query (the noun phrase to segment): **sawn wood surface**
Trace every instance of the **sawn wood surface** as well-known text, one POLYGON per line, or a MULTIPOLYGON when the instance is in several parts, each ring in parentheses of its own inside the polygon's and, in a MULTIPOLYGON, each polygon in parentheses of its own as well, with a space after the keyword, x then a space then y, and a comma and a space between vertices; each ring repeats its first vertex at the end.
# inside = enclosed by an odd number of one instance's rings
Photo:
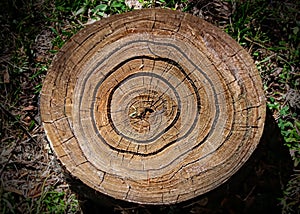
POLYGON ((45 79, 41 95, 40 109, 43 125, 49 141, 59 160, 71 174, 95 190, 118 199, 145 204, 172 204, 187 200, 210 191, 225 182, 246 162, 257 146, 263 131, 266 107, 261 79, 252 59, 247 52, 223 31, 195 16, 177 11, 158 9, 144 9, 110 17, 91 24, 80 31, 67 42, 54 59, 45 79))

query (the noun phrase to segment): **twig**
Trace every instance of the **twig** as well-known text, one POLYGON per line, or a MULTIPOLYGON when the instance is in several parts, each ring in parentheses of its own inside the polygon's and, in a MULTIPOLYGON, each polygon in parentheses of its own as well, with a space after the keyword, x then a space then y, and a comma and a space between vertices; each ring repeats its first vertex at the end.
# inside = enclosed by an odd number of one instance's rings
POLYGON ((15 122, 17 122, 20 127, 23 131, 34 143, 38 144, 38 143, 29 132, 25 126, 17 119, 16 119, 14 115, 9 111, 1 104, 0 103, 0 107, 6 114, 7 115, 12 118, 15 122))
POLYGON ((0 62, 5 62, 13 67, 21 70, 21 68, 11 63, 8 59, 4 58, 1 58, 0 62))
POLYGON ((51 177, 49 176, 52 176, 54 172, 51 173, 44 179, 41 190, 41 195, 37 202, 37 208, 36 213, 38 214, 40 213, 41 205, 42 200, 44 199, 47 193, 46 191, 45 193, 45 188, 47 180, 51 177))
POLYGON ((248 194, 243 200, 243 201, 247 201, 248 199, 251 195, 255 189, 256 187, 256 185, 254 186, 253 187, 248 194))
POLYGON ((244 37, 245 39, 246 40, 261 47, 261 48, 266 49, 268 50, 269 49, 265 46, 255 41, 254 41, 247 37, 244 37))
POLYGON ((247 41, 259 46, 260 47, 269 51, 277 55, 278 58, 286 63, 290 66, 292 67, 290 63, 282 56, 274 51, 269 49, 269 48, 260 43, 250 39, 251 38, 245 37, 244 37, 247 41))
MULTIPOLYGON (((13 154, 13 152, 16 148, 18 144, 19 143, 15 143, 15 146, 14 144, 13 148, 10 153, 8 157, 5 161, 1 162, 2 167, 0 171, 0 177, 2 177, 2 174, 5 168, 11 159, 11 158, 13 154)), ((18 140, 19 142, 19 139, 18 140)))

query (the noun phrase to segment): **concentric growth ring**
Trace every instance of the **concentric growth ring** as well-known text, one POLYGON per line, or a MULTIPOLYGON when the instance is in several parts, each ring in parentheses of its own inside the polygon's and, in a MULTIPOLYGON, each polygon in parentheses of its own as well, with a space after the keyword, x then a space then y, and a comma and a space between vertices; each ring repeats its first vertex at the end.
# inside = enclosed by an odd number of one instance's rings
POLYGON ((116 198, 145 204, 169 204, 186 200, 211 190, 224 182, 241 167, 256 147, 262 134, 265 115, 265 105, 261 81, 257 71, 249 55, 225 33, 200 19, 177 11, 157 9, 148 9, 117 15, 95 23, 78 32, 62 49, 53 62, 45 80, 41 96, 41 115, 47 136, 55 152, 68 171, 88 185, 98 191, 116 198))

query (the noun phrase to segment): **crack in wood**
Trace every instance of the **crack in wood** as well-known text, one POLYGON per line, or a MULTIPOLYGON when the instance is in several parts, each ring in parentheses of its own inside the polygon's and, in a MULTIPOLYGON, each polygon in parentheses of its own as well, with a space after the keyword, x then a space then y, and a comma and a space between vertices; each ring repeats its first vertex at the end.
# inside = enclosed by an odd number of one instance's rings
POLYGON ((250 56, 225 33, 200 19, 177 11, 154 9, 149 9, 113 16, 89 26, 82 30, 68 41, 57 56, 48 72, 41 94, 42 121, 49 141, 62 163, 88 185, 96 190, 117 198, 140 203, 157 204, 164 204, 181 202, 211 190, 225 181, 247 160, 257 145, 263 130, 265 115, 265 102, 260 77, 250 56))

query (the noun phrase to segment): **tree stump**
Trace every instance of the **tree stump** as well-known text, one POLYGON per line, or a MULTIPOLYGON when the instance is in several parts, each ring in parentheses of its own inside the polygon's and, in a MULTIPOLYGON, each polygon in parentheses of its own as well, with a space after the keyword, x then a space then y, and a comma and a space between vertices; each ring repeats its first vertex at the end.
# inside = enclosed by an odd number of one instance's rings
POLYGON ((255 149, 262 135, 265 118, 265 99, 259 74, 249 54, 223 31, 200 19, 191 15, 177 11, 158 9, 146 9, 109 17, 86 27, 80 31, 67 42, 54 59, 44 82, 41 94, 40 108, 42 120, 47 137, 59 160, 71 174, 96 191, 117 199, 144 204, 171 204, 187 200, 212 190, 226 181, 245 163, 255 149))

